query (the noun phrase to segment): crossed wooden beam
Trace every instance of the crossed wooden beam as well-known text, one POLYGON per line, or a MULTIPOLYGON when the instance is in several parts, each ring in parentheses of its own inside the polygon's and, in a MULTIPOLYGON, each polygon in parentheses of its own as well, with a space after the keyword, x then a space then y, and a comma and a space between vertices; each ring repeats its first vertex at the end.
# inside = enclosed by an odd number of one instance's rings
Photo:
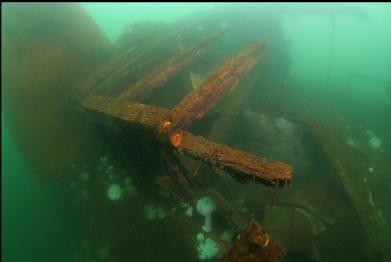
MULTIPOLYGON (((287 186, 292 179, 293 169, 290 165, 250 154, 194 135, 186 131, 194 122, 200 119, 216 105, 220 98, 236 84, 240 78, 251 70, 262 58, 264 52, 265 44, 262 40, 257 41, 229 59, 204 81, 200 87, 186 96, 171 110, 141 103, 153 92, 160 88, 170 79, 176 75, 202 55, 226 30, 222 30, 209 36, 176 55, 160 66, 127 88, 117 97, 111 98, 94 94, 94 85, 106 75, 115 74, 113 67, 118 68, 119 58, 117 57, 107 63, 77 86, 79 92, 83 98, 80 103, 83 108, 113 118, 125 121, 132 125, 148 129, 156 133, 156 137, 170 147, 203 162, 217 167, 229 173, 240 182, 253 181, 261 183, 268 186, 281 187, 287 186)), ((127 50, 125 56, 132 52, 127 50)))

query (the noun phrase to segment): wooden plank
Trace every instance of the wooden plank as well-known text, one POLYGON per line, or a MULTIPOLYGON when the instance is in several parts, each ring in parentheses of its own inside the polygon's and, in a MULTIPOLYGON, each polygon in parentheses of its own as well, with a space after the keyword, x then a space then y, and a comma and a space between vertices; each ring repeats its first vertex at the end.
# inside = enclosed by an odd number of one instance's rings
POLYGON ((147 105, 138 103, 130 103, 116 100, 116 99, 99 96, 94 95, 87 98, 80 104, 87 109, 100 112, 116 118, 117 118, 136 124, 149 128, 157 130, 164 121, 169 115, 169 110, 162 108, 147 105))
POLYGON ((184 51, 176 55, 167 62, 160 66, 155 70, 138 81, 133 85, 127 88, 118 98, 119 100, 124 101, 135 101, 140 102, 146 99, 151 92, 163 86, 167 81, 180 72, 187 66, 193 62, 203 54, 213 43, 217 39, 224 33, 227 31, 225 30, 221 30, 200 41, 188 48, 184 51))
MULTIPOLYGON (((231 128, 239 113, 241 112, 240 109, 246 98, 249 92, 256 84, 260 79, 262 75, 257 71, 253 71, 246 76, 245 81, 241 81, 237 88, 225 95, 217 105, 215 109, 220 115, 219 117, 213 125, 207 136, 208 139, 217 142, 222 143, 227 142, 231 128)), ((192 173, 194 177, 199 173, 202 163, 191 158, 183 158, 183 160, 190 173, 192 173)))
POLYGON ((362 178, 369 173, 368 166, 369 159, 365 152, 370 152, 370 148, 357 150, 348 146, 341 138, 341 133, 335 131, 335 122, 332 123, 333 127, 331 128, 318 121, 308 121, 308 125, 322 148, 326 156, 335 170, 346 192, 350 198, 354 207, 367 235, 369 244, 372 248, 379 251, 384 258, 391 258, 391 253, 389 248, 390 234, 390 229, 382 212, 385 208, 381 198, 376 197, 374 189, 379 188, 378 186, 371 189, 369 183, 362 178))
POLYGON ((290 166, 282 162, 270 160, 260 157, 220 144, 207 140, 199 136, 195 136, 186 132, 176 134, 170 138, 172 143, 184 153, 194 158, 222 169, 229 173, 240 182, 254 181, 268 186, 283 187, 289 184, 293 175, 293 168, 290 166))
MULTIPOLYGON (((116 54, 84 79, 76 84, 71 91, 81 97, 80 101, 89 94, 96 93, 96 92, 108 87, 113 83, 126 74, 132 67, 136 68, 135 64, 139 63, 142 59, 146 59, 145 55, 150 53, 151 50, 162 49, 162 45, 176 38, 187 29, 194 27, 208 17, 197 16, 189 22, 188 20, 177 23, 174 25, 174 29, 167 32, 162 32, 156 36, 150 37, 145 36, 139 41, 144 41, 141 48, 136 48, 132 46, 120 53, 116 54)), ((161 50, 161 52, 165 52, 168 50, 161 50)))
MULTIPOLYGON (((188 133, 184 133, 176 134, 168 139, 167 134, 160 132, 159 139, 166 142, 171 142, 171 145, 192 157, 206 163, 214 165, 230 173, 237 179, 242 182, 250 180, 270 186, 282 187, 290 183, 293 172, 293 168, 285 163, 270 160, 252 155, 205 139, 188 133)), ((100 112, 116 118, 152 129, 157 130, 161 130, 169 114, 169 110, 157 107, 135 103, 122 102, 115 99, 97 96, 91 96, 82 102, 82 106, 88 109, 100 112)))
POLYGON ((226 92, 239 82, 239 78, 253 68, 261 58, 264 47, 264 41, 257 41, 256 43, 245 49, 238 54, 227 61, 212 75, 203 83, 201 87, 195 90, 187 96, 172 110, 172 114, 170 119, 172 123, 166 130, 171 134, 182 131, 189 127, 194 120, 202 118, 219 100, 226 92))

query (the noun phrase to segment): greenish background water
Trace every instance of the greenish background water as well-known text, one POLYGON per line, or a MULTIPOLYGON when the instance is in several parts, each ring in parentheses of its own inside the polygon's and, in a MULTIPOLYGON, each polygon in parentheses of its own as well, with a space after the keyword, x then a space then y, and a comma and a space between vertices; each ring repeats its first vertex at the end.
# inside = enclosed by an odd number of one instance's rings
POLYGON ((72 261, 73 251, 80 243, 81 233, 84 231, 82 226, 83 222, 82 213, 78 212, 71 206, 56 192, 55 187, 47 181, 43 181, 38 179, 24 162, 6 127, 3 116, 2 121, 2 242, 2 261, 72 261))
MULTIPOLYGON (((331 74, 328 76, 332 36, 332 26, 329 18, 322 16, 302 15, 295 17, 286 17, 285 24, 286 36, 291 39, 290 53, 292 58, 291 72, 292 94, 303 103, 296 106, 309 113, 316 115, 321 111, 325 114, 339 114, 343 117, 349 115, 376 132, 386 145, 390 144, 391 123, 389 116, 391 99, 383 84, 365 79, 350 80, 348 89, 347 82, 350 73, 364 74, 391 83, 391 6, 385 2, 376 4, 362 4, 370 17, 369 21, 361 20, 351 17, 338 16, 336 20, 334 49, 331 74), (344 104, 333 103, 339 96, 346 98, 344 104)), ((2 261, 72 261, 73 251, 83 242, 83 230, 85 223, 82 214, 63 199, 47 181, 38 180, 25 164, 7 129, 4 117, 2 118, 2 261)), ((82 4, 112 41, 118 38, 123 27, 130 22, 146 20, 165 21, 169 22, 194 12, 210 8, 215 4, 165 4, 161 3, 147 4, 102 4, 84 3, 82 4)))

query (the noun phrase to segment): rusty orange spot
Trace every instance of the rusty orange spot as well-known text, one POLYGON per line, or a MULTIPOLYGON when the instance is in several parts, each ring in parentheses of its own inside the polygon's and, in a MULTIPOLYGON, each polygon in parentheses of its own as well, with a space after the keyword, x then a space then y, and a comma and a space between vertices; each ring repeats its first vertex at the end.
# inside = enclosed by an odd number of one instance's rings
POLYGON ((179 147, 183 140, 183 133, 177 133, 173 135, 170 138, 171 142, 175 147, 179 147))
POLYGON ((162 124, 159 130, 159 134, 160 133, 165 129, 172 124, 172 122, 168 120, 165 120, 162 124))

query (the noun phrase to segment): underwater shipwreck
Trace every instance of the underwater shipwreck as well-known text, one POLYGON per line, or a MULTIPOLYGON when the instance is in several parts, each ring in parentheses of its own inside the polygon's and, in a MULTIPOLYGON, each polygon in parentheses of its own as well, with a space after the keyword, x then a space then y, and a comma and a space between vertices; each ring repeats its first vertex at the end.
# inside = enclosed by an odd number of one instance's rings
MULTIPOLYGON (((377 153, 383 149, 375 134, 364 131, 340 118, 311 118, 282 105, 292 103, 283 94, 289 92, 289 45, 282 32, 282 9, 248 7, 246 18, 240 15, 241 9, 228 7, 184 17, 172 23, 152 22, 136 22, 125 27, 120 38, 112 44, 83 8, 76 4, 25 4, 9 6, 4 19, 2 64, 9 70, 3 71, 3 109, 7 124, 26 161, 40 177, 52 183, 89 218, 88 238, 75 254, 75 261, 147 261, 367 261, 390 261, 391 207, 386 201, 390 187, 372 172, 391 173, 386 157, 377 153)), ((363 16, 361 10, 345 9, 338 15, 363 16)))

